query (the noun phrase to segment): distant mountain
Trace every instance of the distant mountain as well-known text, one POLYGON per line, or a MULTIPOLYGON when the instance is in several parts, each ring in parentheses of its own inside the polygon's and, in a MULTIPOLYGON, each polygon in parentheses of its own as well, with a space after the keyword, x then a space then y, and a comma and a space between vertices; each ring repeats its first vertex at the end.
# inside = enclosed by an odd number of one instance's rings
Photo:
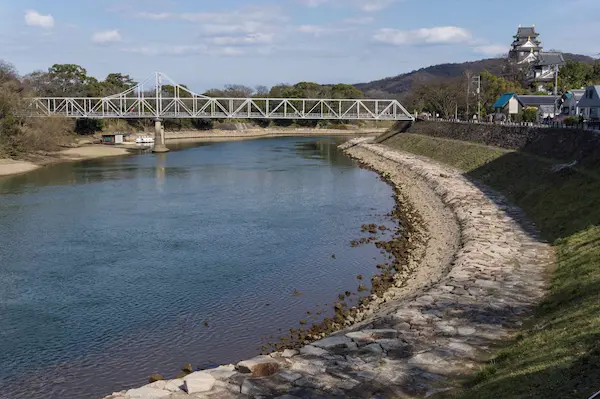
MULTIPOLYGON (((486 70, 493 74, 498 75, 502 75, 503 66, 506 62, 505 58, 492 58, 471 62, 442 64, 424 68, 400 75, 366 83, 355 84, 354 86, 364 92, 382 92, 402 95, 410 90, 415 82, 424 82, 448 78, 449 79, 463 76, 464 72, 469 70, 476 74, 486 70)), ((569 60, 594 64, 597 60, 589 56, 567 53, 563 53, 564 59, 569 60)))

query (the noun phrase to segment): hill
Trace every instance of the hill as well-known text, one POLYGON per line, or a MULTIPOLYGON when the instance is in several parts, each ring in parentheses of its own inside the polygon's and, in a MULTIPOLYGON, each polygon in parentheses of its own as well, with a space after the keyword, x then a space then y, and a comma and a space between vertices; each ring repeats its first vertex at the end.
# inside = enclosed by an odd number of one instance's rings
MULTIPOLYGON (((354 86, 364 92, 381 92, 397 94, 402 94, 408 92, 412 87, 415 82, 425 82, 438 79, 452 78, 461 77, 467 69, 476 74, 486 70, 495 75, 501 75, 506 61, 505 58, 490 58, 477 61, 460 63, 453 63, 441 64, 424 68, 400 75, 366 83, 355 84, 354 86)), ((563 53, 565 59, 579 62, 583 62, 592 64, 596 62, 594 58, 583 55, 567 53, 563 53)))

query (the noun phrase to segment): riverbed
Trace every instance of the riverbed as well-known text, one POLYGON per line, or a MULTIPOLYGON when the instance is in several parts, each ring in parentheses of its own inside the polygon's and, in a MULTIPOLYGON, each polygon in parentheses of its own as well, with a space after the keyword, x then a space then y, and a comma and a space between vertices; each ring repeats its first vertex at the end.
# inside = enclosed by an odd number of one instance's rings
POLYGON ((233 362, 259 354, 261 346, 294 328, 315 322, 330 314, 331 304, 341 292, 358 289, 357 274, 362 274, 367 282, 383 258, 374 245, 351 247, 350 242, 362 237, 361 224, 393 225, 387 215, 394 205, 392 189, 373 172, 363 169, 336 149, 346 138, 273 138, 239 142, 170 144, 171 153, 139 155, 53 165, 24 174, 0 179, 0 397, 15 399, 100 397, 109 392, 144 384, 153 372, 173 377, 188 361, 198 368, 233 362))

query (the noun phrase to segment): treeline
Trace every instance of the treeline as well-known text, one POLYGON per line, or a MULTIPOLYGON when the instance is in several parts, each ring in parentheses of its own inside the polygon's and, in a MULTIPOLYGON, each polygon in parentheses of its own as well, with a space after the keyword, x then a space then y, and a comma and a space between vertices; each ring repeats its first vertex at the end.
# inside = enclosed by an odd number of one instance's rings
POLYGON ((71 141, 74 127, 74 122, 58 118, 23 118, 23 110, 27 106, 23 98, 33 93, 29 83, 20 77, 13 65, 0 60, 0 157, 16 157, 28 152, 55 150, 71 141))
MULTIPOLYGON (((481 93, 476 92, 477 86, 473 81, 474 74, 467 71, 462 77, 451 79, 441 79, 417 83, 404 99, 405 104, 411 112, 426 113, 439 116, 443 118, 452 118, 457 117, 464 120, 471 119, 478 111, 478 100, 480 100, 482 118, 494 112, 492 106, 503 93, 513 92, 520 94, 543 94, 536 91, 535 87, 527 82, 524 70, 520 69, 512 69, 507 65, 502 77, 486 71, 480 74, 481 78, 481 93)), ((582 88, 589 85, 600 84, 600 62, 592 65, 583 62, 567 61, 566 65, 559 70, 557 93, 562 94, 570 90, 582 88)), ((555 88, 553 84, 548 84, 547 89, 551 91, 555 88)), ((536 115, 529 112, 525 116, 530 119, 536 115)))

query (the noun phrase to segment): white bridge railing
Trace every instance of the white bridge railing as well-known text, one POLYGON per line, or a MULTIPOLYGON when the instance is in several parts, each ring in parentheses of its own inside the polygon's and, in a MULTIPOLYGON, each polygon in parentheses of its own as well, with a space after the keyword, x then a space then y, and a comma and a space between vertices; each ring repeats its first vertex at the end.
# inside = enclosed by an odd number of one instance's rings
POLYGON ((160 72, 155 74, 155 87, 151 91, 143 89, 148 83, 149 79, 119 94, 103 98, 67 97, 31 98, 28 103, 27 116, 39 117, 59 116, 73 118, 95 118, 99 119, 116 118, 151 118, 155 119, 178 118, 258 119, 312 119, 335 120, 414 120, 413 116, 396 100, 362 99, 309 99, 275 98, 212 98, 191 92, 186 88, 177 84, 160 72), (168 86, 162 84, 163 79, 167 79, 172 84, 168 86))

